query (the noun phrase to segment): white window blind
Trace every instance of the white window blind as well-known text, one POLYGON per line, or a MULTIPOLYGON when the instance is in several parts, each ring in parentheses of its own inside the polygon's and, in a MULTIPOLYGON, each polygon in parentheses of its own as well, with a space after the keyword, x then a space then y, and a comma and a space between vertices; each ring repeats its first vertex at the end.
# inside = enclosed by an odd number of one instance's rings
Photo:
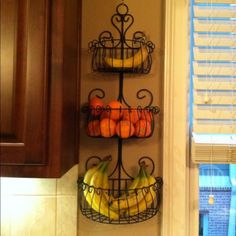
POLYGON ((191 69, 191 74, 193 85, 193 107, 192 111, 193 117, 192 131, 193 131, 191 151, 192 151, 192 161, 199 163, 236 163, 236 0, 192 0, 191 33, 191 48, 192 52, 191 69))

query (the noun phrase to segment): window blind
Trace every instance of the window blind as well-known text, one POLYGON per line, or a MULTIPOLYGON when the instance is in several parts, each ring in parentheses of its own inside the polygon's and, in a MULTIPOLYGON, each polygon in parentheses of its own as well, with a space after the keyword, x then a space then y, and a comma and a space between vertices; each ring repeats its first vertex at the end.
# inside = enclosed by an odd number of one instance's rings
POLYGON ((192 12, 191 19, 191 72, 193 92, 192 100, 193 102, 192 112, 193 118, 192 130, 193 132, 191 149, 192 155, 192 160, 197 163, 236 163, 236 0, 192 0, 191 5, 192 12))

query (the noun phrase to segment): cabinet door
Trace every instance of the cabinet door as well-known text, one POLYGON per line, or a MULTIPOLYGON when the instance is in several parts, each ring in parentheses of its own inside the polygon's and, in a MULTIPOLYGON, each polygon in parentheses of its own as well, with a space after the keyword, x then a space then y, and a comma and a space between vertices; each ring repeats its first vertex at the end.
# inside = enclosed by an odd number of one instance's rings
POLYGON ((49 16, 48 1, 2 0, 1 3, 1 142, 1 162, 18 164, 22 163, 41 164, 46 163, 46 145, 48 137, 47 135, 48 99, 49 54, 49 39, 48 35, 49 23, 49 16))
POLYGON ((79 4, 77 0, 58 0, 54 1, 46 0, 1 0, 1 37, 0 41, 1 63, 0 120, 1 142, 0 146, 1 176, 58 177, 76 162, 76 136, 76 124, 77 118, 76 113, 78 101, 78 62, 79 4), (69 159, 64 161, 63 157, 69 159), (73 142, 68 145, 68 141, 73 142), (66 167, 62 166, 65 162, 66 167))

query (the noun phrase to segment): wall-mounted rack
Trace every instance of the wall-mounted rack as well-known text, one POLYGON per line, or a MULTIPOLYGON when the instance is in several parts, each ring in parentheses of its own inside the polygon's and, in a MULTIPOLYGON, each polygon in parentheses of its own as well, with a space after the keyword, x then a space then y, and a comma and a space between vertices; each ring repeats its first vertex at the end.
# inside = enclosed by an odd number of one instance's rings
MULTIPOLYGON (((109 186, 111 187, 106 188, 89 184, 85 181, 84 177, 79 178, 80 205, 81 213, 90 219, 101 223, 116 224, 126 224, 142 222, 156 215, 159 210, 161 197, 162 178, 156 177, 152 183, 141 187, 129 188, 130 184, 136 179, 128 173, 123 164, 122 158, 122 149, 124 140, 128 138, 147 138, 152 136, 155 126, 155 117, 160 111, 159 106, 153 106, 153 94, 147 89, 140 89, 137 93, 137 99, 147 99, 147 105, 134 107, 129 104, 123 93, 124 73, 141 74, 146 74, 150 72, 152 64, 152 59, 151 54, 155 47, 153 43, 147 40, 145 34, 140 31, 134 33, 132 39, 127 39, 127 31, 134 22, 134 18, 129 12, 128 6, 122 2, 116 8, 116 12, 111 18, 111 22, 118 34, 118 38, 114 38, 110 31, 104 31, 99 35, 98 40, 93 40, 88 44, 92 54, 92 70, 96 72, 101 72, 118 73, 119 83, 119 92, 117 100, 122 105, 117 108, 108 106, 98 106, 94 107, 90 105, 83 108, 87 115, 87 132, 89 136, 99 138, 116 138, 118 147, 117 160, 115 167, 108 176, 109 186), (121 124, 115 132, 111 127, 112 113, 114 111, 119 114, 119 118, 115 121, 116 127, 123 118, 124 113, 128 110, 128 116, 129 124, 127 136, 121 135, 122 131, 121 124), (108 124, 108 135, 104 136, 101 128, 101 124, 103 117, 102 113, 106 113, 106 119, 110 120, 108 124), (115 199, 122 196, 126 206, 125 211, 120 200, 117 205, 116 212, 118 216, 114 217, 112 215, 113 210, 112 205, 115 199), (134 126, 131 121, 131 114, 133 111, 137 113, 137 120, 134 126), (129 199, 130 195, 134 195, 134 206, 129 205, 129 199), (102 202, 105 195, 107 202, 105 214, 102 202), (141 130, 141 122, 144 129, 141 130), (142 203, 140 203, 140 198, 142 198, 142 203), (96 203, 98 207, 93 207, 96 203)), ((145 164, 146 175, 153 175, 155 167, 153 160, 150 157, 144 156, 138 159, 138 168, 142 169, 145 164)), ((99 88, 92 89, 88 96, 88 102, 94 96, 100 99, 105 98, 105 91, 99 88)), ((101 158, 97 156, 91 156, 86 163, 86 170, 90 170, 95 163, 101 162, 101 158)))

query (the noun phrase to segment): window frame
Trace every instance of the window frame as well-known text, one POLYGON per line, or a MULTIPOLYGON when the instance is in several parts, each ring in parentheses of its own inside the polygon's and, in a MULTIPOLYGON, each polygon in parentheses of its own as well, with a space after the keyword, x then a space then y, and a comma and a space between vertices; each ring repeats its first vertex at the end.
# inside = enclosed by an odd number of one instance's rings
POLYGON ((198 200, 198 165, 191 162, 190 157, 190 139, 188 103, 189 99, 189 87, 190 83, 189 78, 189 0, 166 0, 165 23, 165 58, 164 81, 164 103, 163 148, 163 178, 164 182, 163 193, 163 213, 162 236, 190 236, 198 236, 199 213, 198 200))

